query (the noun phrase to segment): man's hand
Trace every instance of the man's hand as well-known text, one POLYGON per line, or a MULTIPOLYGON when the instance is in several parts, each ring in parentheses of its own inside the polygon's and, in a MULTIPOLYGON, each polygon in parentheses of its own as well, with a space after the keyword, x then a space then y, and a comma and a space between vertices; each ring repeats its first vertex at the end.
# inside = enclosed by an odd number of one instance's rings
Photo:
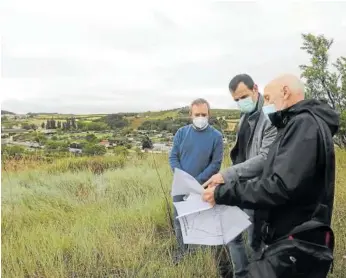
POLYGON ((214 187, 220 184, 224 184, 224 180, 221 174, 219 173, 214 175, 208 180, 208 181, 203 184, 204 189, 205 188, 210 187, 208 188, 213 187, 214 187))
POLYGON ((210 187, 204 190, 203 195, 203 200, 207 202, 213 207, 215 205, 214 192, 216 187, 214 186, 215 187, 210 187))

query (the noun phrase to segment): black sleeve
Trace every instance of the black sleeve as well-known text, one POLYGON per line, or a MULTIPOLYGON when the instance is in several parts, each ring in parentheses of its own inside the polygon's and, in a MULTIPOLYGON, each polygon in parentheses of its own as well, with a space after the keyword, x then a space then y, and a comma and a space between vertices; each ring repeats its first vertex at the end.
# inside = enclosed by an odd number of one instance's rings
POLYGON ((282 138, 280 144, 273 162, 267 161, 264 164, 271 163, 263 167, 272 167, 271 175, 254 182, 241 183, 233 181, 217 187, 214 194, 216 203, 251 209, 266 209, 284 204, 288 201, 299 197, 310 189, 311 191, 311 177, 314 177, 318 156, 318 128, 313 118, 309 115, 298 115, 286 128, 285 133, 282 138))

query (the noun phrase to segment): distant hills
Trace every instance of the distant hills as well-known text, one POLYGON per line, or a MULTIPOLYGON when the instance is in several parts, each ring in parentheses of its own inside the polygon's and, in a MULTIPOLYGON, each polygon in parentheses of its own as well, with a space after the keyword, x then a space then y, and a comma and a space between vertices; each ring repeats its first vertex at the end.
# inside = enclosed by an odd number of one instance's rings
POLYGON ((17 115, 14 113, 9 111, 3 110, 1 110, 1 115, 17 115))
MULTIPOLYGON (((108 114, 120 114, 124 116, 135 116, 133 115, 147 116, 151 117, 152 116, 156 117, 159 116, 159 117, 166 116, 175 116, 180 115, 189 114, 189 109, 190 109, 189 105, 184 107, 179 108, 164 110, 149 111, 143 112, 132 112, 122 113, 124 112, 118 113, 117 112, 111 113, 108 114)), ((213 108, 215 109, 211 109, 211 113, 215 115, 216 114, 226 115, 230 113, 234 113, 238 114, 240 110, 232 109, 221 109, 213 108)), ((55 112, 56 113, 43 112, 35 113, 32 112, 25 114, 33 117, 41 115, 50 116, 62 115, 77 116, 81 116, 77 113, 78 114, 62 114, 55 112)), ((16 115, 16 113, 9 111, 5 110, 1 110, 1 115, 16 115)), ((82 114, 85 115, 96 115, 94 116, 103 115, 108 115, 106 114, 95 114, 91 113, 89 114, 82 114)))

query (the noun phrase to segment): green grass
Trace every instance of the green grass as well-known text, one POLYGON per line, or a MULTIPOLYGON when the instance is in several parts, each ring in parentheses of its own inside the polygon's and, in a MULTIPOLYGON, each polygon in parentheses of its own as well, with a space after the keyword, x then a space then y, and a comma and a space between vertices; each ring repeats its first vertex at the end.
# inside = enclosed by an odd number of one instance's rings
MULTIPOLYGON (((133 156, 123 169, 103 163, 103 174, 96 174, 89 165, 93 162, 74 162, 67 160, 61 160, 48 166, 41 165, 30 170, 2 173, 2 277, 217 277, 215 263, 211 254, 201 252, 186 258, 181 265, 174 266, 171 259, 172 251, 175 245, 175 240, 168 217, 166 198, 168 198, 172 177, 165 155, 139 157, 133 156), (76 163, 74 172, 67 171, 69 163, 76 163)), ((341 258, 346 254, 346 190, 344 186, 346 182, 346 151, 337 153, 337 185, 334 218, 334 227, 336 234, 336 244, 334 273, 331 277, 344 277, 346 261, 341 258)), ((93 158, 99 163, 106 158, 93 158)))

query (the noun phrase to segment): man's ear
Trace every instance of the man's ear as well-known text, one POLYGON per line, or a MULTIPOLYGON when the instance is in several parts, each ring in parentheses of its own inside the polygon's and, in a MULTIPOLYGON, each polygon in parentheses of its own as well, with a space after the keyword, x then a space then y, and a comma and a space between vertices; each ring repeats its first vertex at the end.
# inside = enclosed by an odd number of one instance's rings
POLYGON ((284 86, 283 89, 284 96, 283 99, 286 100, 288 99, 291 93, 291 92, 288 86, 284 86))
POLYGON ((254 92, 257 93, 258 93, 258 88, 257 84, 254 84, 253 89, 254 92))

